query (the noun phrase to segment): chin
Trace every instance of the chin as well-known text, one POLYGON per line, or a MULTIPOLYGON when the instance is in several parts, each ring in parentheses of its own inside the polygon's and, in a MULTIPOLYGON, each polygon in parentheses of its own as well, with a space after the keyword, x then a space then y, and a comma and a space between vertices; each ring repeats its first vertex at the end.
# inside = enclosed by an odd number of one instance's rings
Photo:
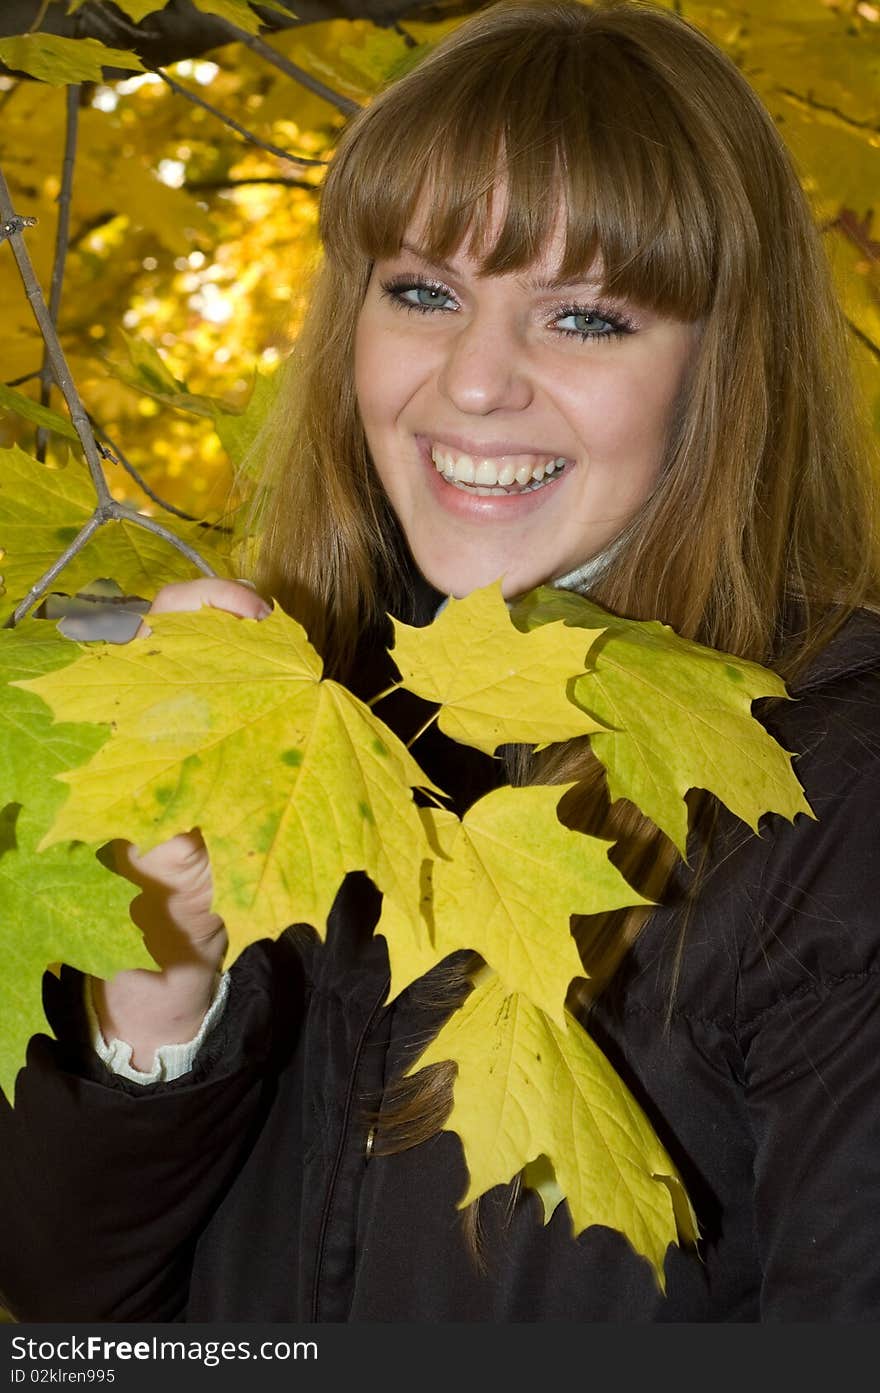
POLYGON ((544 583, 551 583, 540 576, 515 571, 505 572, 479 567, 464 571, 458 566, 453 574, 447 567, 427 567, 420 569, 431 585, 443 595, 461 599, 473 592, 501 581, 502 594, 505 599, 513 599, 544 583))

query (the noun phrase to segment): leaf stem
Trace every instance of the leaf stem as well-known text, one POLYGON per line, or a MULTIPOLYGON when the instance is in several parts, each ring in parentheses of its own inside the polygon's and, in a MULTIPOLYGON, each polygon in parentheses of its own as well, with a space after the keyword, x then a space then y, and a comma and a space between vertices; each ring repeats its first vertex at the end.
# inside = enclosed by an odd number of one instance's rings
POLYGON ((385 698, 401 688, 403 685, 402 680, 394 683, 373 697, 368 700, 365 704, 371 709, 385 698))
POLYGON ((419 729, 406 743, 406 748, 410 750, 417 741, 430 727, 437 719, 443 707, 438 706, 427 720, 423 724, 419 729))
POLYGON ((26 33, 31 34, 38 31, 48 11, 50 0, 41 0, 36 14, 26 33))

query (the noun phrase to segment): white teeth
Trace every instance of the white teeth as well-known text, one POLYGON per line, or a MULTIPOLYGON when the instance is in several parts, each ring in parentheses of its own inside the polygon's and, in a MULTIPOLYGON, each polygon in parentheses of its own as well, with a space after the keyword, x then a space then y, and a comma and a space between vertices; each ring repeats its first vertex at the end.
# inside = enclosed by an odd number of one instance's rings
POLYGON ((523 462, 517 464, 517 456, 475 458, 467 454, 453 452, 436 445, 431 449, 431 456, 436 469, 451 483, 470 486, 472 491, 482 495, 508 489, 515 483, 523 488, 540 485, 545 477, 563 469, 568 461, 563 456, 533 464, 534 457, 519 457, 523 462))
POLYGON ((478 485, 494 486, 499 482, 497 470, 494 461, 487 459, 482 459, 476 465, 473 482, 478 485))

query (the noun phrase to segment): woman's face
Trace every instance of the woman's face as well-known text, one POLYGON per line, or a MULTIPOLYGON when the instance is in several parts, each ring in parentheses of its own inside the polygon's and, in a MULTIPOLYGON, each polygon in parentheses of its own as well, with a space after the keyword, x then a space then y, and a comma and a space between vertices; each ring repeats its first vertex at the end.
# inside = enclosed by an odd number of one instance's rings
POLYGON ((696 343, 698 328, 604 296, 591 276, 560 286, 554 272, 561 256, 558 240, 527 271, 481 277, 473 260, 460 251, 449 264, 432 263, 420 252, 418 231, 409 233, 398 256, 375 263, 357 326, 355 360, 357 397, 371 457, 420 570, 439 591, 459 597, 501 578, 506 597, 560 577, 601 551, 621 530, 649 494, 657 477, 671 416, 696 343))

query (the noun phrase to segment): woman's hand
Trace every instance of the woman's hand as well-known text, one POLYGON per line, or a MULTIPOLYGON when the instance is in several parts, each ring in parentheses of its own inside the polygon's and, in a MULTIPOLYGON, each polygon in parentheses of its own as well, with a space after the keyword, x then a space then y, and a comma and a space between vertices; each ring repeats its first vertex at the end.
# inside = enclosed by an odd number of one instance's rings
MULTIPOLYGON (((134 970, 121 973, 110 981, 92 980, 92 996, 105 1039, 120 1038, 132 1046, 132 1066, 146 1072, 151 1069, 155 1052, 160 1045, 186 1042, 195 1036, 211 1000, 227 943, 224 925, 212 908, 213 887, 208 853, 198 828, 178 835, 144 853, 128 842, 113 843, 116 868, 141 889, 131 906, 132 919, 143 932, 145 944, 161 971, 134 970)), ((270 606, 246 583, 216 579, 203 579, 165 586, 157 593, 137 637, 149 634, 149 614, 196 610, 207 605, 247 618, 260 619, 270 613, 270 606)))

